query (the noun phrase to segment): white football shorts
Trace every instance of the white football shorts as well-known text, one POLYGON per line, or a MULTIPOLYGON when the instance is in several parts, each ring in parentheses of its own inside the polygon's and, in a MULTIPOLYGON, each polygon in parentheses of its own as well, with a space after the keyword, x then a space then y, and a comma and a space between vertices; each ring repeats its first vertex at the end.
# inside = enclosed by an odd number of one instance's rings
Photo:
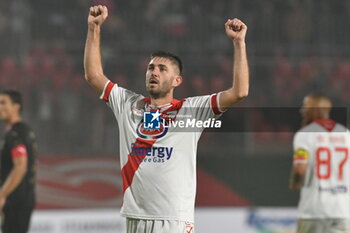
POLYGON ((129 233, 194 233, 194 224, 190 222, 177 221, 169 220, 146 220, 142 219, 126 218, 126 232, 129 233))

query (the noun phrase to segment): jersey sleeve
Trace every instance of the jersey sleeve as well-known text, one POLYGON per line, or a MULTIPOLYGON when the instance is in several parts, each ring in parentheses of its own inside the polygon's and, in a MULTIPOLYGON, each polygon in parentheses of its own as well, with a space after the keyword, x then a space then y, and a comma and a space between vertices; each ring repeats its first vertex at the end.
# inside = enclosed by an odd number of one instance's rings
POLYGON ((20 144, 12 148, 11 153, 12 158, 14 159, 20 157, 27 157, 27 149, 25 145, 24 144, 20 144))
POLYGON ((8 141, 9 143, 9 147, 11 152, 11 156, 13 159, 19 157, 23 156, 27 156, 27 148, 23 139, 19 134, 18 132, 14 131, 10 134, 8 141))
POLYGON ((185 101, 188 101, 193 113, 194 113, 194 117, 199 120, 206 120, 212 118, 216 118, 220 117, 223 112, 220 108, 219 103, 219 97, 221 93, 220 91, 220 93, 216 93, 211 95, 198 96, 194 97, 190 97, 185 101))
POLYGON ((294 164, 299 163, 307 163, 309 159, 310 150, 310 146, 308 144, 308 138, 307 133, 303 132, 297 132, 294 137, 293 144, 294 153, 293 156, 293 162, 294 164))
POLYGON ((128 99, 136 95, 136 94, 124 88, 120 87, 115 83, 108 81, 105 85, 104 89, 100 97, 103 101, 105 101, 115 114, 118 115, 123 112, 123 110, 128 99))

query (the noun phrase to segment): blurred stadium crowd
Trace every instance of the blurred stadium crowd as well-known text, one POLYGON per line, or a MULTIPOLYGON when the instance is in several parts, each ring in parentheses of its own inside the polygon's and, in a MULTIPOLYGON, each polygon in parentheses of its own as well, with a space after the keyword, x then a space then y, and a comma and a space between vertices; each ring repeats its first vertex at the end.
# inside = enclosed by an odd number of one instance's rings
POLYGON ((345 23, 350 16, 350 2, 338 0, 292 0, 282 1, 272 0, 260 1, 228 0, 212 1, 194 0, 190 1, 178 0, 113 1, 109 0, 75 1, 15 0, 10 3, 0 2, 0 41, 2 45, 0 49, 0 87, 18 89, 22 91, 25 97, 25 118, 33 124, 39 136, 42 152, 48 154, 66 154, 69 147, 69 152, 78 154, 115 153, 117 144, 115 121, 110 113, 84 81, 84 75, 82 63, 86 31, 86 20, 89 7, 95 4, 106 4, 109 9, 109 18, 103 28, 102 50, 105 72, 109 78, 122 86, 145 95, 144 84, 144 75, 149 55, 152 51, 162 49, 171 51, 180 55, 183 59, 185 66, 184 76, 185 82, 175 93, 178 98, 212 93, 228 88, 231 82, 232 64, 232 46, 224 33, 224 24, 228 18, 234 17, 241 18, 248 26, 248 48, 251 71, 251 95, 239 106, 260 107, 300 107, 303 96, 313 90, 329 94, 335 102, 335 106, 348 106, 350 98, 350 56, 350 24, 345 23))

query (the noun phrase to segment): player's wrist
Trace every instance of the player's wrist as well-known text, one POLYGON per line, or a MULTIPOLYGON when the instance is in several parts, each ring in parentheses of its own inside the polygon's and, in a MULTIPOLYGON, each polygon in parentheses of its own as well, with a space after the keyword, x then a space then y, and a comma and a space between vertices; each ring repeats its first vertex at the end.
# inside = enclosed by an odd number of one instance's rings
POLYGON ((100 31, 100 25, 97 24, 93 22, 89 23, 88 24, 88 29, 91 31, 100 31))
POLYGON ((235 40, 235 39, 232 41, 234 48, 245 48, 246 45, 244 40, 235 40))

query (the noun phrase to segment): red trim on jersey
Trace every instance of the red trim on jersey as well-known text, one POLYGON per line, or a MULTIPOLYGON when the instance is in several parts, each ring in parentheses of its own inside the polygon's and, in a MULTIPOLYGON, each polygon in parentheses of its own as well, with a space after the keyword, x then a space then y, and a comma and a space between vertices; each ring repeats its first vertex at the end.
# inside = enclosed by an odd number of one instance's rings
POLYGON ((106 87, 104 91, 104 94, 102 99, 106 102, 110 101, 109 100, 110 93, 112 89, 115 84, 112 82, 110 80, 106 87))
POLYGON ((150 104, 151 102, 150 97, 146 97, 143 99, 145 103, 150 104))
POLYGON ((166 112, 171 111, 175 111, 175 110, 179 111, 181 108, 184 102, 185 100, 186 102, 186 99, 176 100, 178 99, 174 99, 171 101, 171 105, 173 105, 168 109, 164 111, 166 112))
POLYGON ((308 159, 307 158, 297 157, 298 158, 293 158, 293 161, 308 161, 308 159))
MULTIPOLYGON (((138 168, 146 156, 146 152, 142 155, 128 155, 128 159, 127 163, 123 166, 122 171, 123 188, 123 192, 125 192, 128 187, 130 187, 134 176, 138 168)), ((156 140, 149 140, 149 141, 138 138, 137 138, 133 148, 148 148, 152 147, 156 140)))
POLYGON ((27 150, 25 145, 23 144, 19 144, 21 145, 18 145, 12 148, 11 153, 12 158, 16 158, 24 156, 27 157, 27 150))
MULTIPOLYGON (((171 102, 172 106, 167 109, 163 111, 161 111, 161 117, 166 120, 170 120, 169 116, 166 114, 169 112, 177 111, 177 113, 179 112, 183 104, 186 99, 179 100, 175 99, 172 101, 171 102)), ((176 119, 176 115, 173 119, 172 117, 171 120, 175 120, 176 119)))
POLYGON ((332 120, 328 119, 323 119, 321 120, 315 120, 316 124, 317 123, 330 132, 333 131, 334 128, 336 124, 337 123, 332 120))
POLYGON ((173 99, 171 102, 171 104, 176 108, 178 108, 179 104, 181 109, 182 104, 185 100, 186 99, 176 100, 178 99, 173 99))
POLYGON ((211 97, 211 106, 214 113, 214 114, 219 115, 222 113, 219 109, 217 98, 217 94, 213 94, 211 97))

